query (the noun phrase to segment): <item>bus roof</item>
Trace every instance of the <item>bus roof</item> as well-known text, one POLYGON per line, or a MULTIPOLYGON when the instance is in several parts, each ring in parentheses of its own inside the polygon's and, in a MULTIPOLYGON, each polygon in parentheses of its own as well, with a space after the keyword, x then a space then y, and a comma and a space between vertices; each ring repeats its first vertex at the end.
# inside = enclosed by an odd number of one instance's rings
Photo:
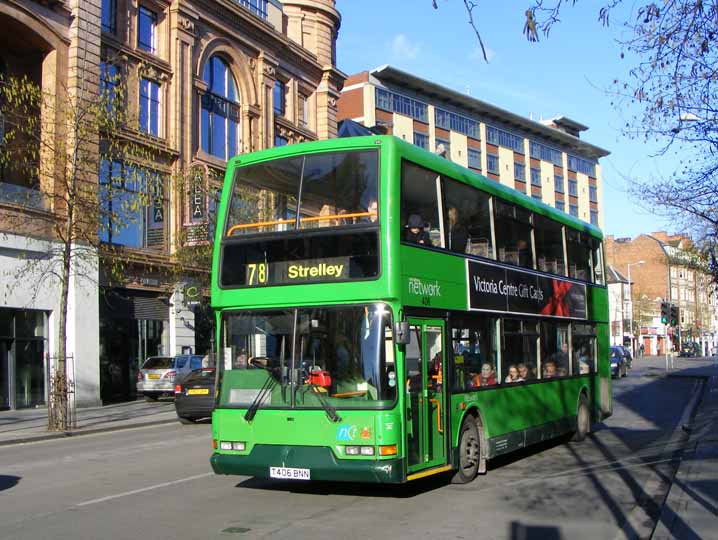
POLYGON ((327 139, 276 147, 247 154, 238 155, 231 159, 230 166, 239 167, 259 162, 297 155, 335 150, 343 150, 378 147, 389 147, 410 160, 485 191, 526 208, 541 215, 551 218, 573 229, 585 232, 598 239, 603 239, 603 234, 599 228, 552 207, 527 195, 453 162, 407 142, 393 135, 373 135, 367 136, 327 139))

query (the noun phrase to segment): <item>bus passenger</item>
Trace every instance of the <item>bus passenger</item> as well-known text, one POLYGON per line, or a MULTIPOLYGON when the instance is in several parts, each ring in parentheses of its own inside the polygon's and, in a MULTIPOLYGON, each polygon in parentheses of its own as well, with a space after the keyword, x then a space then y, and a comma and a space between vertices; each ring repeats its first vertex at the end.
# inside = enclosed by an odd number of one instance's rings
POLYGON ((424 230, 424 221, 419 214, 411 214, 408 219, 406 226, 407 232, 405 238, 407 242, 431 246, 432 242, 430 238, 429 233, 424 230))
POLYGON ((373 223, 375 223, 378 219, 378 204, 376 198, 371 198, 367 206, 367 211, 370 215, 363 219, 363 221, 367 221, 373 223))
POLYGON ((449 242, 448 247, 451 251, 459 253, 465 253, 469 237, 467 229, 459 221, 459 213, 457 208, 451 205, 448 210, 449 226, 449 242))
POLYGON ((530 378, 529 371, 528 367, 523 363, 519 363, 517 366, 520 381, 525 381, 529 379, 530 378))
POLYGON ((488 362, 484 362, 482 365, 480 374, 475 375, 472 380, 473 387, 479 387, 496 385, 497 383, 496 379, 495 372, 493 365, 488 362))
POLYGON ((547 379, 549 378, 553 378, 557 376, 557 369, 556 364, 553 360, 549 360, 544 363, 543 370, 543 378, 547 379))
POLYGON ((505 379, 504 383, 513 383, 520 382, 524 380, 519 376, 519 372, 517 366, 513 364, 509 366, 508 371, 507 377, 505 379))

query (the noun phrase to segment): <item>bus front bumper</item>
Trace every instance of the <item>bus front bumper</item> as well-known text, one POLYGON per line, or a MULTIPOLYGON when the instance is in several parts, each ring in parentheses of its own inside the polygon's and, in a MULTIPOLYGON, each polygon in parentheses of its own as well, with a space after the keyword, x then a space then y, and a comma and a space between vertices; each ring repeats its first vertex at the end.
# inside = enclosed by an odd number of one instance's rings
POLYGON ((215 473, 219 474, 251 476, 261 478, 270 478, 270 466, 279 467, 310 469, 310 480, 327 481, 394 483, 402 483, 405 479, 404 463, 402 459, 376 460, 351 460, 337 459, 328 447, 315 447, 272 445, 256 445, 248 455, 214 453, 209 461, 215 473))

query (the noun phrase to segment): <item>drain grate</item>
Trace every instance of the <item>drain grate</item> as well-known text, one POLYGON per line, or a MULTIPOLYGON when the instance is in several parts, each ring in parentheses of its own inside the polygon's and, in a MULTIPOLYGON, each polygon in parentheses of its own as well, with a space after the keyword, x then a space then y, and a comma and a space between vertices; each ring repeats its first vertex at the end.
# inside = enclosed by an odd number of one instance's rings
POLYGON ((250 528, 242 527, 229 527, 227 528, 226 528, 221 531, 222 533, 233 534, 241 534, 246 533, 251 531, 251 529, 250 528))

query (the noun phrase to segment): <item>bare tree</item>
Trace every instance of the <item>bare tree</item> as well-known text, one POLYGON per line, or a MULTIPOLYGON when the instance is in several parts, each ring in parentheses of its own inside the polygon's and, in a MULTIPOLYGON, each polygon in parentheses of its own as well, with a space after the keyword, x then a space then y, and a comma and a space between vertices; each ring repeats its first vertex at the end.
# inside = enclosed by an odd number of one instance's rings
POLYGON ((2 215, 4 228, 47 241, 45 257, 27 259, 21 270, 10 278, 16 282, 31 278, 39 285, 50 281, 59 296, 59 335, 55 368, 51 378, 51 389, 48 410, 50 430, 68 430, 67 323, 69 287, 72 280, 88 280, 96 286, 98 253, 103 249, 103 240, 130 224, 137 214, 136 210, 147 206, 155 189, 155 179, 151 172, 152 155, 138 135, 137 122, 126 106, 127 90, 122 61, 103 63, 102 73, 88 63, 77 70, 82 80, 72 90, 64 86, 56 95, 46 92, 28 78, 7 77, 0 81, 0 114, 5 121, 0 156, 5 178, 29 189, 18 189, 16 203, 19 207, 37 205, 29 199, 40 197, 49 212, 35 213, 30 220, 22 210, 13 215, 2 215))

